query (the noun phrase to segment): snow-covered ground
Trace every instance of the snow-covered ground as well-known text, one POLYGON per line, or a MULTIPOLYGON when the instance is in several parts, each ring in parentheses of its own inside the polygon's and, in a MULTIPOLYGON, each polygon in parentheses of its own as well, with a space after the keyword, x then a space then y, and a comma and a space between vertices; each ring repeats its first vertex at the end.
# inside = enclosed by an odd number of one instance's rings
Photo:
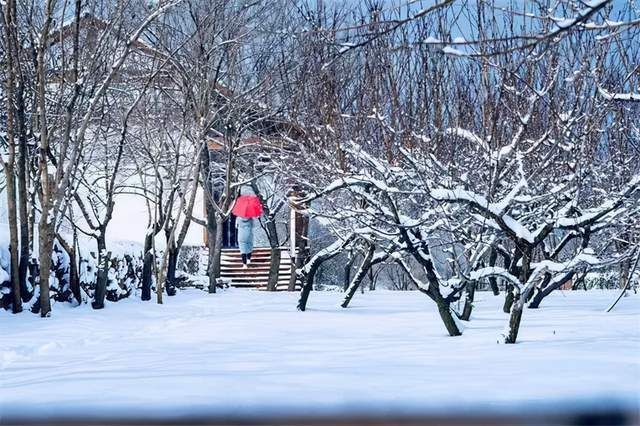
POLYGON ((0 313, 1 340, 0 349, 0 420, 16 416, 115 415, 175 417, 185 414, 249 415, 260 413, 400 413, 404 414, 517 413, 538 410, 553 412, 576 408, 613 407, 636 413, 640 403, 640 294, 624 298, 612 313, 603 312, 616 295, 613 291, 568 292, 553 294, 541 309, 525 311, 518 345, 496 344, 508 317, 499 310, 503 299, 481 292, 473 317, 462 337, 447 337, 432 303, 420 293, 379 291, 356 295, 349 310, 337 306, 342 293, 312 292, 308 312, 295 311, 297 294, 231 290, 214 295, 189 289, 159 305, 132 299, 110 304, 102 311, 56 305, 51 319, 41 319, 29 313, 0 313))

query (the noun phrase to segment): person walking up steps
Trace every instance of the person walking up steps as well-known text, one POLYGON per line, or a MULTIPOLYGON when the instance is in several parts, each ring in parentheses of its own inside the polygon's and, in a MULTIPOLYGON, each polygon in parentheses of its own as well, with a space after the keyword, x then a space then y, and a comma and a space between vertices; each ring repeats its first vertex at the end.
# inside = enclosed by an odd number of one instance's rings
POLYGON ((253 249, 254 234, 253 236, 254 218, 245 218, 239 217, 236 222, 238 242, 243 264, 243 268, 248 268, 248 266, 251 262, 251 257, 253 249))
POLYGON ((251 261, 251 256, 253 249, 254 234, 253 231, 256 218, 260 217, 263 212, 262 204, 257 196, 253 195, 240 195, 236 200, 232 213, 238 217, 236 222, 237 234, 237 238, 244 268, 247 268, 251 261))

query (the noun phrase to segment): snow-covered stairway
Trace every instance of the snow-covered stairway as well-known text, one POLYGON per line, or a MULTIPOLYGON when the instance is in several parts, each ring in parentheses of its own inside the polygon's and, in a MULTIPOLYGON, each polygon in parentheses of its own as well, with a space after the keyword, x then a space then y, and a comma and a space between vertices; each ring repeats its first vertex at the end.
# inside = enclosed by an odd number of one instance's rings
MULTIPOLYGON (((247 269, 244 269, 242 264, 241 255, 238 249, 223 249, 221 263, 221 278, 229 283, 233 287, 247 287, 265 290, 268 282, 269 271, 271 255, 271 249, 267 247, 254 248, 252 255, 251 263, 247 269)), ((282 291, 287 291, 291 275, 291 258, 287 248, 281 248, 281 259, 278 279, 277 290, 282 291)), ((301 287, 297 282, 296 289, 301 287)))

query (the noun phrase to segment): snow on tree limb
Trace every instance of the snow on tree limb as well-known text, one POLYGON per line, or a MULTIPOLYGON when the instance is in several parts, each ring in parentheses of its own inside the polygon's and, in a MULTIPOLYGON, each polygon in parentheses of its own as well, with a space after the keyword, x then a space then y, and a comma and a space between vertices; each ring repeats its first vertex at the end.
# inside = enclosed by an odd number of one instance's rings
POLYGON ((625 101, 640 102, 640 93, 613 93, 606 91, 603 87, 598 87, 598 91, 601 96, 606 100, 625 101))

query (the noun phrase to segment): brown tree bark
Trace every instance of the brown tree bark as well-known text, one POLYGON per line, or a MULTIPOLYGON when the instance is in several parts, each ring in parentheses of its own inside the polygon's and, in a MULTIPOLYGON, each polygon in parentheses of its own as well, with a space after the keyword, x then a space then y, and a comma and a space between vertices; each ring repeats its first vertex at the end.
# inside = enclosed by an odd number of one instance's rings
MULTIPOLYGON (((516 343, 524 306, 524 301, 526 300, 527 294, 521 294, 518 290, 514 296, 514 302, 512 306, 509 321, 507 334, 505 337, 504 343, 511 344, 516 343)), ((530 275, 530 269, 532 257, 532 248, 529 246, 521 248, 522 256, 522 265, 520 275, 520 282, 523 289, 526 285, 530 275)))
POLYGON ((366 254, 358 270, 354 276, 353 279, 348 287, 345 297, 341 305, 342 308, 347 308, 350 302, 360 286, 362 282, 366 276, 372 265, 372 261, 375 251, 375 244, 370 244, 366 254))
POLYGON ((215 288, 217 284, 217 281, 221 273, 221 260, 223 241, 223 229, 224 219, 217 214, 215 225, 216 225, 213 241, 213 247, 209 247, 210 261, 208 275, 209 273, 210 289, 213 284, 213 291, 209 291, 215 293, 215 288))
POLYGON ((47 216, 43 216, 40 221, 38 226, 39 232, 39 266, 40 270, 39 274, 39 278, 40 298, 39 296, 40 313, 41 317, 49 317, 51 312, 49 279, 51 266, 51 255, 53 247, 54 237, 53 227, 46 220, 47 216))
POLYGON ((465 295, 464 306, 463 311, 460 317, 460 319, 465 321, 469 321, 473 308, 473 304, 475 296, 476 285, 476 281, 471 281, 466 283, 465 290, 465 295))
POLYGON ((15 179, 15 134, 14 117, 15 109, 14 100, 15 78, 15 52, 13 40, 15 36, 14 32, 15 26, 15 0, 8 0, 3 11, 3 18, 6 49, 6 117, 8 156, 6 160, 0 159, 4 169, 7 199, 7 209, 9 225, 9 233, 10 273, 12 297, 12 313, 18 313, 22 311, 22 305, 21 290, 19 278, 19 269, 18 250, 19 252, 17 217, 17 197, 15 179))
POLYGON ((288 291, 295 291, 296 284, 298 280, 297 271, 299 271, 308 260, 309 256, 308 234, 309 230, 309 220, 308 216, 295 212, 295 224, 296 242, 294 259, 292 259, 291 274, 288 289, 288 291))
POLYGON ((108 281, 108 271, 110 267, 109 263, 111 257, 111 253, 107 252, 104 232, 101 231, 96 239, 98 251, 98 263, 96 284, 96 288, 92 305, 93 309, 100 309, 104 308, 104 303, 108 281))
POLYGON ((348 238, 341 242, 337 242, 312 257, 308 264, 298 270, 302 280, 303 286, 298 303, 297 309, 305 312, 309 295, 313 287, 315 275, 322 263, 333 258, 342 252, 346 246, 350 244, 354 239, 355 235, 348 236, 348 238))

